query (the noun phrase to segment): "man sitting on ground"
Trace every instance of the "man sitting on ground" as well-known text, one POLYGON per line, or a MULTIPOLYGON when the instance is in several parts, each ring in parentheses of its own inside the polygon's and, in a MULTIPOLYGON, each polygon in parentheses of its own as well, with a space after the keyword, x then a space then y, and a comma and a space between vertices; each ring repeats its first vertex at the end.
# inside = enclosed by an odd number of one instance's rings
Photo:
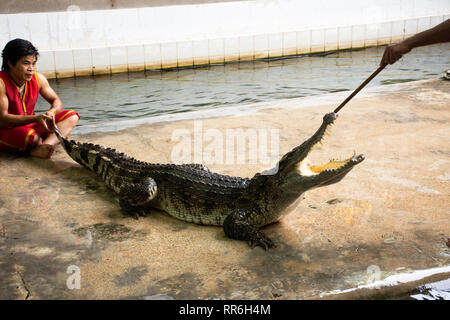
POLYGON ((28 152, 33 156, 43 158, 50 158, 54 152, 54 148, 59 142, 54 132, 54 120, 63 135, 67 137, 75 127, 79 119, 79 115, 74 110, 63 110, 63 104, 44 76, 36 71, 36 63, 39 55, 38 51, 28 40, 16 39, 7 43, 2 53, 3 60, 2 69, 0 73, 0 151, 28 152), (52 106, 45 114, 35 114, 34 109, 39 93, 52 106))

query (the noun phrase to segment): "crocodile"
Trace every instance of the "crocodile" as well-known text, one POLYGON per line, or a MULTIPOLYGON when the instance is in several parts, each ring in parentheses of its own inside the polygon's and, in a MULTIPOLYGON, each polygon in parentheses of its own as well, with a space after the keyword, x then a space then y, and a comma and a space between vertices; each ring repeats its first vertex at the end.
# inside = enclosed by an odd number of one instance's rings
POLYGON ((78 163, 98 174, 106 184, 118 195, 120 206, 124 214, 137 218, 147 215, 153 208, 164 211, 173 217, 196 224, 222 226, 226 236, 233 239, 247 241, 251 248, 259 246, 266 250, 275 246, 274 242, 260 229, 264 226, 276 222, 287 212, 293 209, 307 190, 337 183, 365 158, 363 154, 353 156, 344 160, 332 160, 322 165, 312 165, 307 158, 313 148, 322 141, 337 117, 337 113, 327 113, 324 117, 319 129, 308 139, 281 157, 273 170, 256 174, 251 178, 233 177, 212 172, 203 164, 162 164, 139 161, 115 150, 90 143, 80 143, 63 137, 55 125, 56 134, 67 154, 78 163))

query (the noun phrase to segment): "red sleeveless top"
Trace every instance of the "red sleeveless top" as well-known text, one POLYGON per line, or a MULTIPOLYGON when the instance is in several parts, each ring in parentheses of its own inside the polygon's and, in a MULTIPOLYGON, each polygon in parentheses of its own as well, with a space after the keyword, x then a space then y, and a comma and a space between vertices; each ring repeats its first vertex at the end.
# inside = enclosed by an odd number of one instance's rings
POLYGON ((0 81, 2 81, 6 89, 6 93, 9 103, 8 113, 16 115, 34 115, 35 104, 38 98, 40 86, 38 77, 36 71, 31 80, 26 82, 25 85, 23 97, 21 97, 19 89, 15 84, 6 71, 0 71, 0 81))

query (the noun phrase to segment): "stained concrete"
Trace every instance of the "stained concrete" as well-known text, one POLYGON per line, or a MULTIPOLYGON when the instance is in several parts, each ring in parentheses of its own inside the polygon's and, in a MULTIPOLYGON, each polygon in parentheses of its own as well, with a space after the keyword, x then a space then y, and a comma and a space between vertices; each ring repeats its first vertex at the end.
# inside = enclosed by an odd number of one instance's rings
MULTIPOLYGON (((450 233, 450 144, 450 82, 436 79, 382 87, 379 94, 359 94, 341 111, 330 136, 311 155, 318 162, 334 158, 343 158, 355 152, 365 154, 366 160, 359 165, 340 183, 308 192, 295 210, 264 230, 279 246, 266 252, 260 248, 250 249, 247 243, 226 238, 221 228, 191 224, 174 219, 156 211, 137 221, 121 214, 116 197, 94 174, 76 164, 58 147, 52 161, 12 155, 0 155, 0 299, 297 299, 338 298, 325 293, 337 292, 392 275, 417 270, 449 266, 450 248, 445 244, 450 233)), ((260 128, 280 130, 279 148, 282 155, 309 137, 318 127, 324 114, 334 109, 341 99, 304 108, 298 99, 287 102, 273 102, 273 108, 257 109, 251 114, 202 119, 203 129, 217 129, 224 134, 230 128, 260 128)), ((171 152, 178 142, 171 139, 175 129, 193 130, 193 120, 184 120, 164 123, 152 123, 112 133, 92 133, 72 138, 113 147, 141 160, 163 163, 171 161, 171 152)), ((265 166, 258 164, 209 164, 211 170, 225 174, 251 177, 265 166)), ((369 290, 363 294, 346 294, 345 298, 368 298, 377 296, 377 290, 369 290)), ((448 273, 433 275, 433 281, 448 278, 448 273)), ((394 295, 404 289, 394 286, 394 295)))

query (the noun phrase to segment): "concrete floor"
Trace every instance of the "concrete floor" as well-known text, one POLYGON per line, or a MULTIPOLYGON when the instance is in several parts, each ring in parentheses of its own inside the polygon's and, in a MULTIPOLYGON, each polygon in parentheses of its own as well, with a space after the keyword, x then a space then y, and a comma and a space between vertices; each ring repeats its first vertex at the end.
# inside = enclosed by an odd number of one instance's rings
MULTIPOLYGON (((366 159, 338 184, 310 191, 295 210, 264 230, 279 246, 266 252, 260 248, 250 249, 246 243, 225 238, 222 228, 196 225, 179 221, 156 211, 137 221, 122 215, 116 198, 94 174, 74 163, 59 146, 52 161, 0 154, 0 299, 254 299, 292 299, 339 298, 339 295, 323 295, 352 288, 395 274, 450 266, 450 248, 445 244, 450 233, 450 144, 450 82, 437 79, 364 90, 341 111, 331 135, 312 155, 318 161, 349 156, 354 151, 365 154, 366 159)), ((300 144, 317 129, 324 114, 334 109, 348 93, 315 100, 317 105, 305 107, 305 99, 274 102, 272 108, 256 109, 250 114, 200 120, 203 130, 214 129, 225 135, 226 129, 251 128, 278 129, 280 155, 300 144)), ((194 121, 182 121, 149 124, 112 133, 94 133, 72 138, 113 147, 141 160, 163 163, 170 162, 178 142, 171 139, 177 129, 194 134, 194 121)), ((265 166, 258 164, 209 164, 211 170, 225 174, 251 177, 265 166)), ((372 298, 380 295, 380 289, 346 294, 346 298, 372 298)), ((389 287, 385 297, 392 298, 411 288, 389 287)), ((449 278, 449 273, 441 272, 433 276, 433 281, 449 278)))

